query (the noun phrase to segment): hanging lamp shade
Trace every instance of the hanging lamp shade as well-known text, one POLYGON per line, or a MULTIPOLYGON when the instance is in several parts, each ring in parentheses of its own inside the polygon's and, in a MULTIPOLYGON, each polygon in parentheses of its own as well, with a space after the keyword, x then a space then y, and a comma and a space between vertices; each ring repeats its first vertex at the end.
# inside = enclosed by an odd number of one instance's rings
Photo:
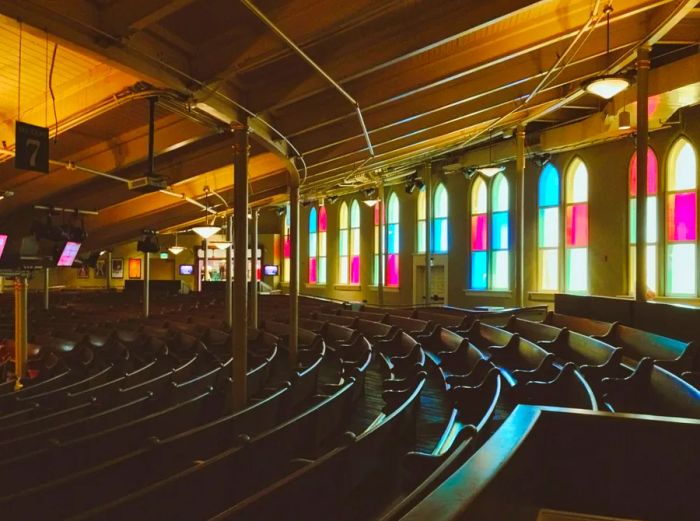
POLYGON ((365 199, 367 200, 363 200, 363 201, 367 206, 372 207, 379 203, 379 199, 365 199))
POLYGON ((630 81, 622 75, 605 75, 593 78, 584 83, 583 86, 586 91, 599 97, 605 99, 610 99, 621 92, 627 89, 630 85, 630 81))
POLYGON ((184 251, 185 248, 181 246, 174 245, 167 249, 172 253, 172 254, 176 256, 183 251, 184 251))
POLYGON ((212 244, 218 249, 221 250, 225 250, 231 246, 231 243, 227 241, 219 241, 212 244))
POLYGON ((481 167, 477 169, 480 173, 488 177, 492 177, 499 173, 504 171, 504 166, 484 166, 486 167, 481 167))
POLYGON ((192 230, 196 233, 203 239, 207 239, 221 230, 221 227, 212 225, 201 226, 193 227, 192 230))

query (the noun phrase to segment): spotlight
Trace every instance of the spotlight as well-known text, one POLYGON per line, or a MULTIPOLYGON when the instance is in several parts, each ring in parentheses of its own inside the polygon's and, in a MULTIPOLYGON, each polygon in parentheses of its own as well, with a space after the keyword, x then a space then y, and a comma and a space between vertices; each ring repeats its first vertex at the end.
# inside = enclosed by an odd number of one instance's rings
POLYGON ((422 190, 423 189, 425 185, 421 178, 416 178, 414 181, 414 183, 416 187, 418 190, 422 190))
POLYGON ((416 185, 414 181, 412 180, 405 185, 405 191, 408 195, 409 194, 413 193, 416 187, 416 185))
POLYGON ((338 197, 337 195, 332 195, 334 196, 329 196, 328 195, 327 200, 329 204, 333 204, 337 201, 338 197))
POLYGON ((282 206, 281 206, 277 208, 277 215, 281 217, 281 216, 285 215, 286 211, 286 208, 282 206))
POLYGON ((551 154, 549 153, 545 153, 541 154, 535 154, 533 158, 534 163, 539 167, 543 167, 550 162, 551 158, 551 154))

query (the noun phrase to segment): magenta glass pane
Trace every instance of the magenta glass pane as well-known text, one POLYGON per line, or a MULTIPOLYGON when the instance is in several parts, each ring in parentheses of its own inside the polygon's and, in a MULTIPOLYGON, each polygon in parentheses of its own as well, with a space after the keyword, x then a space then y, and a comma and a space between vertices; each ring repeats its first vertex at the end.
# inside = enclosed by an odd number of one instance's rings
MULTIPOLYGON (((647 158, 647 195, 654 195, 657 193, 658 179, 658 163, 655 155, 652 149, 648 149, 647 158)), ((636 197, 637 192, 636 188, 637 178, 637 156, 635 152, 632 157, 630 163, 630 184, 629 191, 631 197, 636 197)))
POLYGON ((351 262, 351 284, 359 284, 360 280, 360 256, 353 256, 351 262))
POLYGON ((487 249, 487 214, 480 214, 472 217, 471 230, 471 247, 472 251, 483 251, 487 249))
POLYGON ((686 193, 674 194, 669 197, 669 203, 668 235, 671 241, 695 241, 697 236, 696 229, 696 192, 686 193))
POLYGON ((327 213, 325 207, 321 207, 319 211, 319 222, 318 229, 319 227, 319 232, 323 232, 327 231, 327 213))
POLYGON ((379 224, 380 206, 380 205, 378 202, 374 207, 374 224, 377 225, 379 224))
POLYGON ((313 257, 309 259, 309 283, 315 284, 317 281, 317 259, 313 257))
POLYGON ((566 245, 570 247, 583 247, 588 245, 588 205, 584 203, 568 206, 566 209, 566 245))
POLYGON ((399 286, 399 254, 388 254, 387 265, 386 284, 389 286, 399 286))
POLYGON ((283 249, 283 254, 284 258, 291 258, 291 244, 290 237, 285 235, 283 249))

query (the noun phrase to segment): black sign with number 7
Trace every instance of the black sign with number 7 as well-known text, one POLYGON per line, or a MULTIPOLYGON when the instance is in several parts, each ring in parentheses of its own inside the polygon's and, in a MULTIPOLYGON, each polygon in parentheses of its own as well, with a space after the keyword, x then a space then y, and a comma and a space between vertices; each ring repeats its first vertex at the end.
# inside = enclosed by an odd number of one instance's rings
POLYGON ((23 170, 30 170, 48 174, 49 172, 49 129, 21 122, 16 120, 15 161, 15 168, 23 170))

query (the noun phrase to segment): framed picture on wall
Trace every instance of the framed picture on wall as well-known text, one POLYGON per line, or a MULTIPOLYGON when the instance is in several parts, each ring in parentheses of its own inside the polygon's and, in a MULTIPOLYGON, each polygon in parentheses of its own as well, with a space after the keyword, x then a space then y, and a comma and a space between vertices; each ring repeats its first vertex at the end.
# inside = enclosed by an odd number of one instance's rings
POLYGON ((94 278, 99 279, 105 279, 106 277, 106 262, 104 259, 101 259, 97 260, 96 265, 94 269, 94 278))
POLYGON ((111 264, 111 277, 114 279, 124 279, 124 273, 123 258, 113 258, 111 264))
POLYGON ((129 279, 141 279, 141 258, 130 258, 128 262, 128 275, 129 279))
POLYGON ((80 266, 82 267, 78 268, 78 273, 77 277, 80 279, 85 279, 89 278, 89 267, 87 266, 80 266))

